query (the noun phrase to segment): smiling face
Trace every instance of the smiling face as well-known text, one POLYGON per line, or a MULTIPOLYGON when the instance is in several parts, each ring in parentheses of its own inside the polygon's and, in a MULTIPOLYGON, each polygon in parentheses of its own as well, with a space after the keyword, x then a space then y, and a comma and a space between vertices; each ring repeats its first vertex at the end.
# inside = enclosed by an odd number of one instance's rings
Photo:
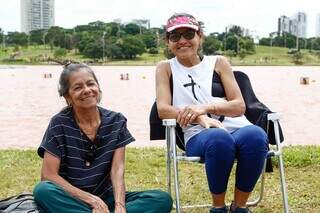
POLYGON ((71 73, 69 79, 69 89, 67 95, 65 95, 66 101, 70 104, 75 108, 81 109, 87 109, 92 107, 96 107, 99 101, 100 95, 100 91, 98 83, 96 81, 91 73, 85 68, 82 68, 78 70, 71 73))
POLYGON ((197 53, 199 48, 202 41, 202 34, 194 31, 193 29, 187 28, 180 28, 168 33, 167 38, 167 43, 168 47, 172 53, 176 56, 181 59, 186 59, 194 57, 197 57, 197 53))

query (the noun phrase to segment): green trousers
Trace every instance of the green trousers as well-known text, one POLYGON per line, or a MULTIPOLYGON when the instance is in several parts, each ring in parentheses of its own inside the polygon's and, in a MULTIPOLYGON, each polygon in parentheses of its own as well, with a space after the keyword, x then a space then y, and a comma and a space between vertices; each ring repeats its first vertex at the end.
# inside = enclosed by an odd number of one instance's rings
MULTIPOLYGON (((50 213, 91 213, 92 209, 85 203, 76 198, 73 197, 62 189, 61 187, 49 181, 43 181, 35 186, 33 194, 35 201, 40 208, 41 212, 50 213)), ((147 190, 149 191, 133 192, 126 192, 125 201, 126 199, 126 207, 127 213, 167 213, 171 211, 172 207, 172 200, 169 194, 165 192, 158 190, 147 190)), ((114 210, 114 199, 113 195, 104 197, 103 199, 109 208, 112 213, 114 210)))

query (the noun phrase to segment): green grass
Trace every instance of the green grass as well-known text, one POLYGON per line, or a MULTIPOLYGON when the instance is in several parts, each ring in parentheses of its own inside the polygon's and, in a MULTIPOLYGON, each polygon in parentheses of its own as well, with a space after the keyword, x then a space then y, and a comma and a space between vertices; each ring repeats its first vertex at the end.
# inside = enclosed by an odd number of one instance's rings
MULTIPOLYGON (((295 65, 292 60, 291 56, 287 54, 289 48, 275 47, 271 48, 267 46, 256 46, 256 53, 251 55, 247 55, 242 61, 239 57, 234 57, 231 59, 232 65, 257 66, 271 66, 284 65, 288 66, 295 65)), ((41 59, 45 56, 53 58, 53 51, 51 51, 49 46, 44 47, 43 44, 39 46, 34 46, 24 47, 20 48, 20 55, 15 58, 18 60, 12 61, 8 60, 13 51, 13 47, 8 47, 6 50, 0 49, 0 64, 48 64, 48 62, 42 62, 41 59)), ((161 51, 157 54, 151 54, 145 53, 132 60, 113 60, 107 59, 105 65, 154 65, 165 58, 161 51)), ((304 55, 303 60, 303 65, 320 65, 320 58, 311 53, 307 50, 301 50, 304 55)), ((74 51, 69 51, 64 59, 68 59, 76 61, 81 61, 87 63, 94 61, 79 54, 74 51)), ((102 64, 100 59, 98 64, 102 64)))
MULTIPOLYGON (((233 58, 232 59, 232 64, 234 65, 257 66, 280 66, 278 65, 286 66, 290 66, 295 65, 292 60, 291 55, 287 54, 287 53, 289 49, 288 48, 276 47, 272 47, 272 48, 265 46, 257 46, 256 49, 256 53, 251 55, 247 55, 242 62, 239 57, 233 58)), ((303 65, 320 65, 320 58, 318 58, 313 54, 310 53, 309 50, 302 50, 300 51, 304 54, 303 61, 303 65)))
MULTIPOLYGON (((286 178, 288 187, 289 201, 291 212, 317 212, 320 207, 320 195, 319 191, 320 185, 319 171, 320 167, 320 146, 290 146, 284 148, 284 154, 286 178)), ((41 160, 36 154, 36 150, 2 150, 0 153, 0 188, 0 199, 26 191, 32 191, 35 184, 39 181, 41 164, 41 160)), ((160 148, 128 148, 126 156, 126 182, 128 190, 141 190, 155 188, 166 190, 165 161, 165 150, 160 148)), ((180 170, 182 202, 183 204, 195 202, 204 203, 210 203, 210 197, 204 172, 204 168, 202 164, 180 163, 180 170)), ((278 169, 274 168, 275 172, 266 174, 266 186, 265 195, 261 203, 257 207, 251 208, 255 212, 282 212, 282 207, 281 194, 278 169)), ((234 182, 234 170, 230 181, 227 196, 227 200, 231 202, 234 182)), ((193 212, 208 212, 208 209, 198 209, 193 212)), ((254 192, 252 196, 256 196, 254 192)))
MULTIPOLYGON (((49 46, 38 45, 38 46, 21 47, 19 51, 21 53, 14 59, 17 59, 13 61, 9 60, 10 56, 13 52, 13 47, 6 48, 6 50, 0 49, 0 64, 48 64, 48 62, 43 62, 42 58, 47 57, 53 58, 54 49, 51 51, 49 46)), ((132 60, 113 60, 106 58, 106 62, 105 65, 154 65, 165 58, 163 54, 151 54, 145 53, 132 60)), ((89 63, 94 59, 86 58, 73 50, 67 52, 67 56, 62 59, 67 59, 75 61, 79 61, 89 63)), ((98 64, 102 64, 101 59, 98 64)))

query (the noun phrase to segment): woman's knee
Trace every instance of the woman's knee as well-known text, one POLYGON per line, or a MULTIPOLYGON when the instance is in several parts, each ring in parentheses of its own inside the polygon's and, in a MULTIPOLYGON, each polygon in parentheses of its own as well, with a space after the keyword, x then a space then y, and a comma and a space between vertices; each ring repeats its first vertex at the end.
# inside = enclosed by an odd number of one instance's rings
POLYGON ((166 192, 159 190, 151 190, 150 192, 155 200, 157 200, 157 203, 154 205, 156 205, 159 212, 170 212, 172 208, 172 205, 173 201, 170 195, 166 192))
POLYGON ((214 131, 209 132, 206 136, 206 140, 204 145, 205 147, 206 153, 217 152, 234 152, 234 140, 230 134, 226 131, 225 130, 216 128, 214 131))
POLYGON ((239 138, 240 146, 245 144, 245 148, 246 147, 250 148, 250 150, 263 151, 267 151, 267 142, 268 140, 266 132, 260 127, 255 125, 249 125, 251 126, 244 127, 244 130, 242 134, 239 138))
POLYGON ((56 194, 58 193, 59 189, 59 187, 53 183, 49 181, 42 181, 36 185, 33 191, 34 198, 37 203, 41 203, 41 201, 45 199, 46 200, 51 200, 56 198, 56 194))
POLYGON ((38 198, 44 197, 43 196, 48 194, 48 190, 49 192, 52 186, 51 185, 52 183, 48 181, 42 181, 36 185, 33 191, 33 195, 36 200, 40 200, 38 198))

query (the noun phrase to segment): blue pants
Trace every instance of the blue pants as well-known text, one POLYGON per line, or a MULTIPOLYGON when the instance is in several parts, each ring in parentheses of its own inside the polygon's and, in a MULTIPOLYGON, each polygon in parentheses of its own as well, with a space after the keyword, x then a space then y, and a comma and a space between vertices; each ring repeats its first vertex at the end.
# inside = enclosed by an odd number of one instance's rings
MULTIPOLYGON (((50 213, 91 213, 92 209, 85 203, 73 197, 62 189, 61 187, 51 182, 47 181, 43 181, 36 185, 33 193, 35 201, 41 210, 41 212, 50 213)), ((126 212, 131 213, 169 213, 172 208, 172 200, 169 194, 165 192, 158 190, 148 190, 150 191, 132 192, 126 192, 125 198, 126 200, 126 212)), ((108 205, 110 211, 114 213, 114 197, 111 195, 103 198, 104 202, 108 205)))
POLYGON ((199 156, 204 159, 206 172, 210 191, 215 194, 219 194, 225 192, 227 188, 228 181, 235 159, 237 159, 236 178, 236 187, 240 190, 246 192, 251 192, 253 189, 262 171, 268 149, 267 140, 267 135, 263 129, 254 125, 250 125, 239 129, 231 134, 220 128, 212 128, 204 130, 190 139, 186 145, 186 152, 187 156, 199 156))

